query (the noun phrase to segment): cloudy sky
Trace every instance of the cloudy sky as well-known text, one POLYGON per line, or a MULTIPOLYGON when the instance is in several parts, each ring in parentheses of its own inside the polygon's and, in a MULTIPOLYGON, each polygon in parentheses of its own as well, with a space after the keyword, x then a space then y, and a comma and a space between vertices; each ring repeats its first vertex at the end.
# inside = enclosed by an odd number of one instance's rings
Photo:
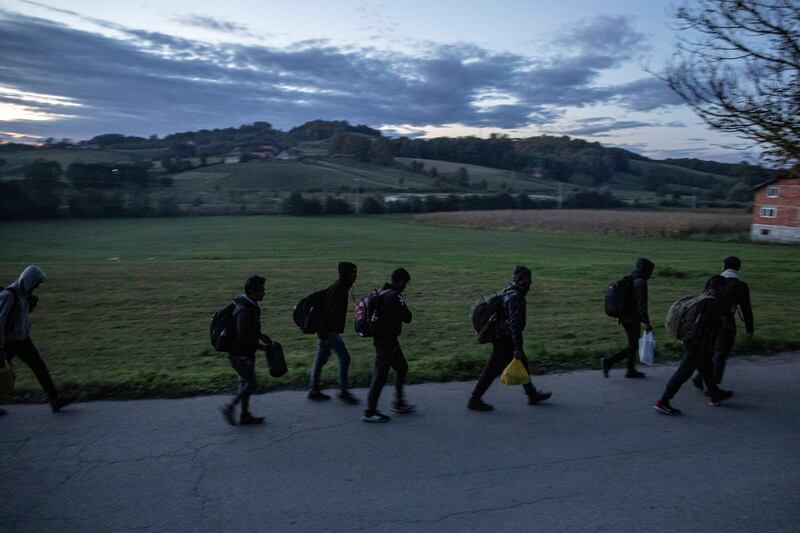
POLYGON ((696 157, 736 162, 749 157, 743 141, 708 130, 650 70, 658 71, 669 57, 675 38, 669 15, 673 0, 493 0, 409 0, 390 2, 359 0, 310 0, 126 2, 4 0, 0 10, 0 140, 30 142, 43 137, 82 139, 110 132, 145 136, 266 121, 283 130, 313 119, 338 119, 379 128, 387 135, 431 136, 488 135, 496 131, 514 136, 566 135, 626 148, 651 157, 696 157))

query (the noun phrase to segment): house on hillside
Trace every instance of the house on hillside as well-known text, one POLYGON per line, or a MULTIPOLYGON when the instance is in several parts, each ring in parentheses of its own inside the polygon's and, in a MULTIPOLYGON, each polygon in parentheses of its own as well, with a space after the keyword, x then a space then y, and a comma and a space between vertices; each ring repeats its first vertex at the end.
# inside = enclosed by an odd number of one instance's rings
POLYGON ((755 191, 754 204, 754 212, 751 227, 751 240, 760 241, 795 242, 800 243, 800 179, 794 178, 777 178, 761 184, 751 189, 755 191))
POLYGON ((284 150, 277 155, 277 159, 279 160, 286 161, 292 161, 299 160, 300 156, 290 152, 286 150, 284 150))
POLYGON ((223 157, 224 164, 236 164, 241 162, 242 157, 242 153, 240 149, 235 149, 230 152, 226 153, 223 157))

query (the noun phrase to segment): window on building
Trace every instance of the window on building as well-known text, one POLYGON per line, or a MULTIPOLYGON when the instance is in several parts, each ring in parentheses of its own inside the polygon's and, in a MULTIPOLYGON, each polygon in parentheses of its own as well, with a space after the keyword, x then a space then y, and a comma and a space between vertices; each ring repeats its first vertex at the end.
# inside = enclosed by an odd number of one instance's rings
POLYGON ((770 232, 769 229, 763 229, 763 227, 760 231, 760 234, 763 236, 769 235, 770 232))
POLYGON ((776 216, 776 208, 770 207, 762 207, 760 210, 760 216, 766 218, 775 218, 776 216))
POLYGON ((779 196, 779 187, 777 186, 770 186, 769 188, 768 186, 767 196, 771 198, 775 198, 779 196))

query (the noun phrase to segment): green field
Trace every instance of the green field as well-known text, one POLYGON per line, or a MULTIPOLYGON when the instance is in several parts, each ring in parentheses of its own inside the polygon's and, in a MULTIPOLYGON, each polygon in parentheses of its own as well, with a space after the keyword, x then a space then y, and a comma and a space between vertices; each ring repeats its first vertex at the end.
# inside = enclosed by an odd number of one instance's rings
MULTIPOLYGON (((210 349, 207 330, 211 312, 227 303, 249 274, 262 273, 268 278, 263 329, 286 346, 291 372, 283 379, 263 379, 264 387, 305 387, 314 346, 314 337, 301 334, 291 321, 292 306, 304 295, 333 281, 340 259, 359 263, 358 296, 381 284, 395 266, 405 266, 413 276, 406 295, 415 317, 400 339, 410 363, 410 380, 475 379, 489 352, 488 347, 474 343, 468 320, 469 306, 477 296, 503 287, 517 263, 532 267, 536 282, 530 295, 526 350, 537 371, 596 366, 598 357, 616 350, 625 341, 621 329, 601 312, 605 284, 627 273, 636 256, 645 255, 656 261, 656 274, 649 284, 653 322, 662 325, 667 306, 680 296, 700 290, 708 276, 718 272, 722 257, 736 253, 745 263, 742 272, 753 291, 756 337, 749 351, 764 351, 800 346, 800 289, 797 282, 798 247, 701 241, 688 241, 432 227, 414 224, 412 218, 378 217, 291 218, 283 217, 205 217, 133 220, 67 220, 0 224, 0 284, 9 284, 28 263, 40 264, 50 277, 38 292, 42 302, 34 315, 33 338, 43 352, 58 384, 82 393, 84 398, 174 396, 232 389, 236 380, 225 359, 210 349)), ((354 357, 353 383, 367 385, 373 356, 370 341, 355 337, 349 317, 345 336, 354 357)), ((18 388, 21 397, 39 398, 40 392, 27 368, 20 362, 18 388)), ((679 348, 659 326, 656 331, 660 359, 676 356, 679 348)), ((335 378, 334 360, 323 375, 329 383, 335 378)))

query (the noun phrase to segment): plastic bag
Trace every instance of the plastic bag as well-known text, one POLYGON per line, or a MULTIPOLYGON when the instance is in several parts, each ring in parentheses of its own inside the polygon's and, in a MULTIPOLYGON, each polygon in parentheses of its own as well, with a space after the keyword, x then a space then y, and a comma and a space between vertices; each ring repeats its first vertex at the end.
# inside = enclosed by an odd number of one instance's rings
POLYGON ((530 380, 530 376, 526 367, 519 359, 514 358, 508 366, 503 371, 500 378, 501 383, 508 385, 522 385, 528 383, 530 380))
POLYGON ((655 343, 653 333, 649 331, 645 331, 639 339, 639 359, 641 363, 651 367, 654 363, 655 343))
POLYGON ((0 358, 0 400, 11 400, 13 396, 15 388, 15 378, 16 376, 14 368, 10 361, 0 358))

